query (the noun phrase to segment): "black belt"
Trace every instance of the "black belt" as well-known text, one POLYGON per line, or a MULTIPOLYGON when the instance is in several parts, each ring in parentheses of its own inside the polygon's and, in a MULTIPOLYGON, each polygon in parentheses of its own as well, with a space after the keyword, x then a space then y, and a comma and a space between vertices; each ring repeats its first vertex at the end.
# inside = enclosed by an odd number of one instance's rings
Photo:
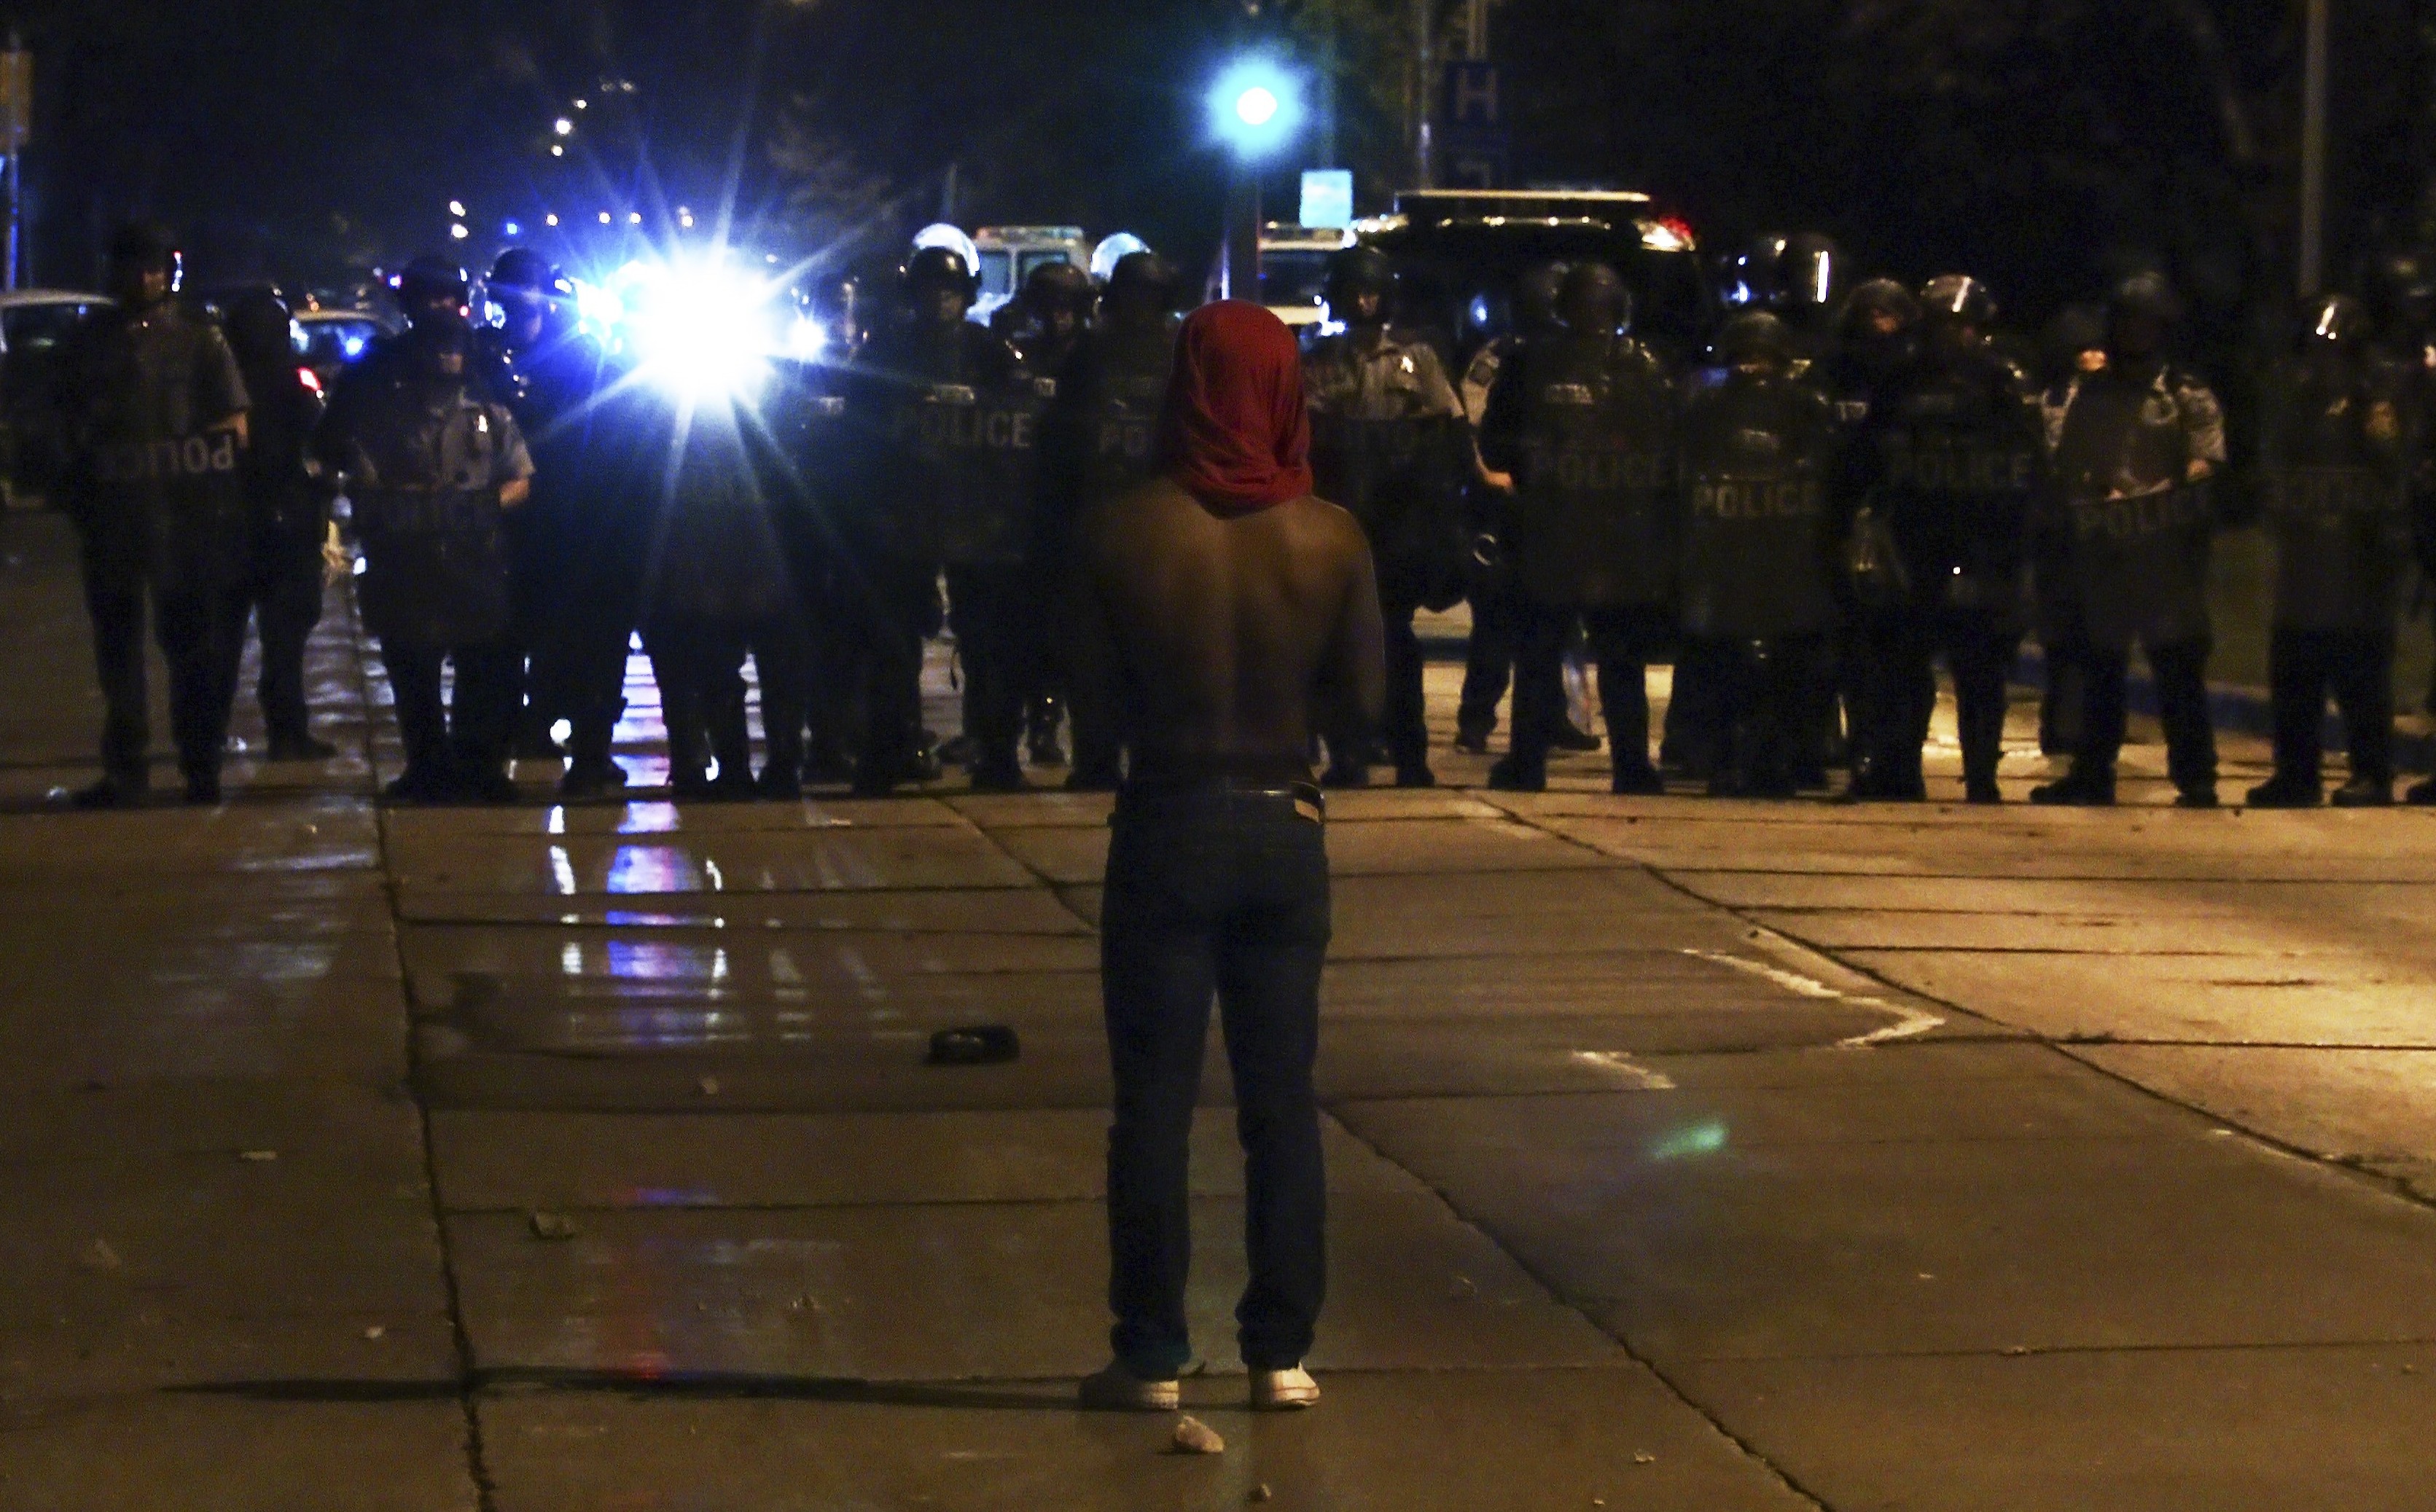
POLYGON ((1308 804, 1325 810, 1324 791, 1314 782, 1250 779, 1214 773, 1129 778, 1121 790, 1120 798, 1222 793, 1233 796, 1262 798, 1308 804))

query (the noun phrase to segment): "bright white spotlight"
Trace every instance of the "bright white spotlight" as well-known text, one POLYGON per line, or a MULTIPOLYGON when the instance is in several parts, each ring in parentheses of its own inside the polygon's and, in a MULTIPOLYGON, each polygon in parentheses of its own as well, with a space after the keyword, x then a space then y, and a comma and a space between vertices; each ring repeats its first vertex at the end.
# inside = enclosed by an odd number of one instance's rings
POLYGON ((1264 156, 1286 145, 1300 127, 1302 113, 1299 80, 1279 65, 1263 58, 1243 59, 1224 72, 1214 83, 1208 98, 1214 130, 1236 153, 1247 158, 1264 156))
POLYGON ((744 399, 757 391, 768 374, 772 358, 784 348, 774 299, 779 291, 772 283, 713 260, 655 265, 635 270, 626 300, 629 331, 645 377, 675 397, 694 403, 744 399))

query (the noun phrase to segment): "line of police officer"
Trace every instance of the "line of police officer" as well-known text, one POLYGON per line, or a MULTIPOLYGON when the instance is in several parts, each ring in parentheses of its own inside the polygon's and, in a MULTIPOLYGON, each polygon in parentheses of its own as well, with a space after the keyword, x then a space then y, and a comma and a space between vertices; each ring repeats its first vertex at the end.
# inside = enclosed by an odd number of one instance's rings
MULTIPOLYGON (((146 789, 139 628, 147 597, 173 675, 172 711, 190 799, 214 799, 245 618, 258 616, 273 757, 326 755, 305 728, 301 649, 316 617, 328 502, 343 478, 365 560, 359 601, 394 685, 407 766, 393 797, 507 800, 512 755, 550 753, 564 721, 568 796, 623 786, 611 748, 636 632, 654 668, 680 795, 787 796, 818 778, 876 794, 938 774, 919 700, 924 643, 951 624, 965 682, 966 758, 977 787, 1020 788, 1027 714, 1034 766, 1057 760, 1057 594, 1068 526, 1082 504, 1148 476, 1179 300, 1174 269, 1146 252, 1121 260, 1104 290, 1065 264, 1036 269, 997 330, 967 321, 978 271, 952 249, 917 249, 898 274, 896 307, 744 402, 663 394, 581 327, 566 282, 528 251, 505 254, 488 283, 502 322, 477 332, 461 270, 419 258, 399 281, 408 327, 346 373, 324 415, 287 345, 287 310, 264 294, 228 312, 228 336, 177 306, 175 241, 139 226, 113 242, 114 308, 81 329, 62 363, 71 481, 109 716, 96 805, 132 801, 146 789), (743 661, 761 687, 762 767, 754 774, 743 661)), ((1583 741, 1565 718, 1562 658, 1577 638, 1596 660, 1616 791, 1660 791, 1644 674, 1660 658, 1677 667, 1663 755, 1719 792, 1782 796, 1821 782, 1837 704, 1850 714, 1853 798, 1918 799, 1939 656, 1956 680, 1967 797, 1994 803, 2008 674, 2035 621, 2074 762, 2036 802, 2112 802, 2131 650, 2149 657, 2183 803, 2215 803, 2216 758, 2205 694, 2207 553, 2226 442, 2215 396, 2165 353, 2179 309, 2162 278, 2127 280, 2042 391, 1990 340, 1995 303, 1975 279, 1947 275, 1914 293, 1882 279, 1830 299, 1832 243, 1773 248, 1777 308, 1730 320, 1709 363, 1675 374, 1632 337, 1630 290, 1610 267, 1542 268, 1522 281, 1516 331, 1477 356, 1459 393, 1432 341, 1392 323, 1396 270, 1369 248, 1341 253, 1328 280, 1334 328, 1306 346, 1318 492, 1350 509, 1371 537, 1389 626, 1390 704, 1379 739, 1330 749, 1325 781, 1354 786, 1383 759, 1403 786, 1432 783, 1414 613, 1473 598, 1476 632, 1457 743, 1484 742, 1509 655, 1516 713, 1494 786, 1544 787, 1551 750, 1583 741)), ((2391 797, 2391 669, 2404 542, 2427 492, 2417 421, 2436 349, 2403 319, 2379 347, 2357 301, 2319 304, 2265 405, 2260 476, 2279 550, 2273 647, 2277 773, 2253 803, 2318 801, 2318 730, 2330 691, 2350 726, 2351 804, 2391 797)), ((1071 787, 1108 787, 1121 776, 1122 731, 1075 728, 1071 787)))

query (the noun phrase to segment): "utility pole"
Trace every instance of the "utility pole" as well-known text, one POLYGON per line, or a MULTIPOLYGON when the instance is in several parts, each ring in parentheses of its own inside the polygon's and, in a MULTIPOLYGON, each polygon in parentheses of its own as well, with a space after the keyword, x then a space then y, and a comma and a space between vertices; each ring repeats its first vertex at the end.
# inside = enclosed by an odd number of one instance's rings
POLYGON ((2297 285, 2299 297, 2305 301, 2318 296, 2323 286, 2323 235, 2327 130, 2328 17, 2329 0, 2306 0, 2297 285))
POLYGON ((1434 43, 1434 0, 1414 0, 1414 23, 1416 29, 1416 73, 1413 95, 1415 109, 1414 165, 1416 187, 1426 188, 1434 186, 1433 114, 1437 84, 1434 43))

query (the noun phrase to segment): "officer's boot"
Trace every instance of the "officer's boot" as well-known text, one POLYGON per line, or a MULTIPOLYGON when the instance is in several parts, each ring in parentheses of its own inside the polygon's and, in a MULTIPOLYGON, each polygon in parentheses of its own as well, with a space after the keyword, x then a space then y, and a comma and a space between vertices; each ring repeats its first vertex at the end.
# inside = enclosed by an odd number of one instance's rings
POLYGON ((710 785, 711 796, 722 801, 748 800, 757 794, 751 765, 751 739, 742 686, 740 680, 731 693, 715 698, 709 710, 709 741, 719 773, 710 785))
POLYGON ((2250 790, 2245 798, 2246 807, 2256 808, 2317 808, 2323 801, 2323 779, 2320 774, 2292 768, 2279 768, 2269 780, 2250 790))
POLYGON ((562 797, 580 799, 595 797, 628 785, 630 776, 612 756, 614 730, 622 710, 622 704, 616 709, 582 712, 570 720, 567 766, 559 785, 562 797))
POLYGON ((1043 694, 1032 701, 1028 712, 1029 724, 1028 757, 1032 766, 1046 768, 1063 767, 1066 763, 1066 755, 1059 739, 1059 725, 1064 712, 1062 701, 1053 695, 1043 694))
POLYGON ((2034 788, 2028 796, 2035 805, 2106 807, 2115 803, 2116 782, 2114 769, 2077 759, 2065 775, 2058 781, 2034 788))

